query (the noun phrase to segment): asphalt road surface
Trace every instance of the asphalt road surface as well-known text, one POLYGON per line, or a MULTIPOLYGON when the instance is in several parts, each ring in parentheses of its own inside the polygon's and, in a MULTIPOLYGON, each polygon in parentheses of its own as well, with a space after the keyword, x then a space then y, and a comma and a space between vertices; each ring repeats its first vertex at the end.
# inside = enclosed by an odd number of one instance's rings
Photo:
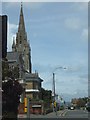
MULTIPOLYGON (((30 118, 88 118, 88 114, 89 115, 87 110, 78 110, 74 109, 76 110, 72 110, 64 109, 66 110, 61 110, 57 112, 57 115, 56 112, 54 112, 44 115, 38 115, 30 114, 30 118)), ((27 118, 27 115, 18 115, 18 118, 27 118)))

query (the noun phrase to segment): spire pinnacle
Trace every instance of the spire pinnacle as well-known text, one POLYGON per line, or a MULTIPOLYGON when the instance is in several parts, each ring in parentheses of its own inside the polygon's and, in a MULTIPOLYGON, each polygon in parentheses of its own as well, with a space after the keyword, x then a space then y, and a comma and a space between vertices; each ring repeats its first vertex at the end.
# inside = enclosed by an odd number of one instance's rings
POLYGON ((13 37, 13 39, 12 50, 16 51, 15 50, 15 46, 16 48, 15 41, 15 37, 13 37))
POLYGON ((23 9, 22 11, 23 7, 23 2, 21 2, 21 12, 23 12, 23 9))
POLYGON ((18 30, 21 31, 21 30, 25 31, 25 26, 24 22, 23 9, 23 5, 21 1, 21 8, 20 13, 19 26, 18 30))
POLYGON ((15 37, 13 37, 13 46, 15 46, 15 37))
POLYGON ((15 37, 13 37, 13 43, 15 43, 15 37))
POLYGON ((23 3, 21 1, 21 8, 20 15, 24 14, 23 13, 23 3))
POLYGON ((23 4, 21 1, 21 6, 22 8, 23 4))

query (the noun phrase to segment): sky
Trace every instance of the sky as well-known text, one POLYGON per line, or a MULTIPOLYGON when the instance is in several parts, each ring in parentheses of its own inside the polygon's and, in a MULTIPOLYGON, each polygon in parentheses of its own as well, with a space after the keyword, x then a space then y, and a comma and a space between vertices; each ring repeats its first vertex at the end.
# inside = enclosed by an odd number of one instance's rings
MULTIPOLYGON (((46 89, 52 89, 53 71, 55 74, 55 79, 56 93, 62 97, 67 101, 70 101, 70 99, 75 98, 84 97, 88 96, 88 3, 86 2, 23 2, 23 11, 24 15, 25 27, 27 34, 28 42, 30 43, 31 51, 32 71, 35 72, 35 70, 38 72, 40 77, 44 80, 42 84, 42 86, 46 89)), ((14 38, 18 29, 20 10, 20 2, 3 2, 2 5, 2 13, 8 15, 8 37, 7 50, 9 51, 13 50, 11 48, 13 40, 13 36, 14 38)))

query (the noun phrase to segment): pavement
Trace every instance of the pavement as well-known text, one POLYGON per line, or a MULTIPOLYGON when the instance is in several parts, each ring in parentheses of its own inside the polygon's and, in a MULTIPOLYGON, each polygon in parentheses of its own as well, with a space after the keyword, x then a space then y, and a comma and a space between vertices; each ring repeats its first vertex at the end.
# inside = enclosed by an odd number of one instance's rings
MULTIPOLYGON (((68 110, 60 110, 59 112, 58 110, 56 114, 56 112, 52 112, 44 115, 36 114, 30 114, 30 118, 54 118, 62 116, 66 116, 65 115, 67 111, 68 110)), ((18 118, 27 118, 27 114, 20 114, 19 113, 18 118)))

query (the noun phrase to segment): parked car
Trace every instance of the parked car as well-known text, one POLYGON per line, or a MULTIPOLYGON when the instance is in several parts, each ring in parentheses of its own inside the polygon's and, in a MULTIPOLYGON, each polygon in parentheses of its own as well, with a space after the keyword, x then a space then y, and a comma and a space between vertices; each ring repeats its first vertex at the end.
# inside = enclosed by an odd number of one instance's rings
POLYGON ((88 111, 89 113, 90 111, 90 102, 88 102, 86 106, 86 108, 88 111))

